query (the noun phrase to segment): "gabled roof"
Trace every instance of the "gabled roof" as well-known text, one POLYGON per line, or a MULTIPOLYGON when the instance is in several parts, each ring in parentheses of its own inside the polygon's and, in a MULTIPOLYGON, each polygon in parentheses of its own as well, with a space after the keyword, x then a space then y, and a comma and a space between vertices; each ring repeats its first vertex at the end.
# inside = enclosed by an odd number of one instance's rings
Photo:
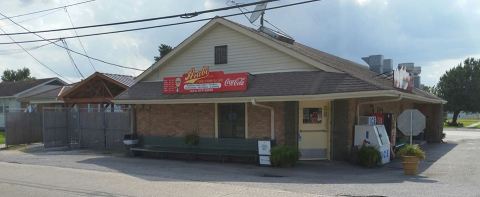
POLYGON ((123 75, 116 74, 104 73, 100 73, 103 75, 107 77, 124 85, 130 87, 134 84, 134 78, 133 76, 123 75))
POLYGON ((41 86, 44 85, 57 81, 57 84, 67 84, 61 80, 57 78, 45 78, 43 79, 29 80, 25 81, 7 82, 1 82, 0 85, 0 97, 16 97, 22 94, 26 94, 27 92, 32 91, 41 86))
POLYGON ((63 88, 59 93, 58 97, 66 102, 81 103, 99 103, 110 102, 111 99, 127 89, 133 84, 134 79, 132 76, 113 74, 96 72, 87 78, 73 85, 69 88, 63 88))
POLYGON ((420 99, 423 98, 440 103, 446 103, 442 99, 418 89, 416 89, 411 93, 404 92, 394 88, 392 79, 386 79, 374 72, 369 70, 366 66, 332 55, 296 42, 291 44, 277 40, 266 34, 257 30, 231 21, 223 18, 218 17, 212 20, 198 30, 191 36, 181 43, 163 58, 155 63, 135 79, 135 83, 140 83, 140 81, 175 56, 180 53, 200 36, 206 33, 217 25, 224 25, 262 43, 313 66, 318 68, 323 71, 331 73, 344 73, 363 81, 382 90, 386 90, 390 91, 391 95, 405 95, 420 99))

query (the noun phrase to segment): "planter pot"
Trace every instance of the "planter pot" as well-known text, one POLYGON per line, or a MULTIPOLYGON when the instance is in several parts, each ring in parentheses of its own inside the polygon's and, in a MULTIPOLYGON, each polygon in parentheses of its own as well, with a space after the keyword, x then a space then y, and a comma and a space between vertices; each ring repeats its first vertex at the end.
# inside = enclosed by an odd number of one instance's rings
POLYGON ((418 165, 420 160, 418 157, 414 156, 403 156, 402 159, 403 159, 402 166, 403 164, 404 174, 407 175, 416 175, 417 173, 418 165))

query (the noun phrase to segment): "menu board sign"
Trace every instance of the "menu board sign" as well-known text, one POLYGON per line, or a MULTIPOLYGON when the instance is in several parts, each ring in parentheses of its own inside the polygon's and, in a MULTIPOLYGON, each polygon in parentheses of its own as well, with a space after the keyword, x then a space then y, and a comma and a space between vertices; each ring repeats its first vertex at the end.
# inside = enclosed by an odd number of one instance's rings
POLYGON ((163 94, 187 94, 191 93, 214 92, 243 91, 247 90, 248 73, 232 73, 226 74, 221 71, 214 71, 210 72, 208 67, 204 66, 201 70, 197 70, 194 68, 192 68, 187 72, 181 76, 177 77, 165 77, 163 81, 163 94))

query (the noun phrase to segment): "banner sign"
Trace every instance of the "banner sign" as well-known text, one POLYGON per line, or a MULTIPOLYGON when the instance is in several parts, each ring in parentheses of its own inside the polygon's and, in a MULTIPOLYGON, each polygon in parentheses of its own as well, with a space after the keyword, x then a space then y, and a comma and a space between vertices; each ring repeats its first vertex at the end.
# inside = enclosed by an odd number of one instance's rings
POLYGON ((395 70, 394 71, 394 77, 393 75, 394 81, 394 87, 400 89, 408 91, 412 92, 414 85, 413 77, 411 77, 409 72, 406 71, 406 67, 402 67, 395 70))
POLYGON ((247 88, 248 77, 248 73, 234 73, 226 74, 221 71, 214 71, 210 72, 208 67, 204 66, 201 70, 197 71, 195 68, 191 68, 188 72, 184 74, 180 77, 165 77, 163 81, 163 94, 186 94, 190 93, 215 92, 241 91, 245 91, 247 88))

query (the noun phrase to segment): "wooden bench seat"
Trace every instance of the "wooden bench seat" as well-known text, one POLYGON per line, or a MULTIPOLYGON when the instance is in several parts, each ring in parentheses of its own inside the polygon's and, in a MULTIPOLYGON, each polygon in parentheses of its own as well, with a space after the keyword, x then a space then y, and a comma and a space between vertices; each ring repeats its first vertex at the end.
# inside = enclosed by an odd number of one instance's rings
POLYGON ((141 136, 139 146, 129 149, 133 152, 148 152, 164 154, 184 154, 198 156, 196 155, 217 156, 223 161, 225 157, 247 157, 256 160, 258 156, 257 139, 226 139, 204 138, 200 138, 198 145, 192 145, 186 144, 183 137, 169 137, 147 136, 141 136))

